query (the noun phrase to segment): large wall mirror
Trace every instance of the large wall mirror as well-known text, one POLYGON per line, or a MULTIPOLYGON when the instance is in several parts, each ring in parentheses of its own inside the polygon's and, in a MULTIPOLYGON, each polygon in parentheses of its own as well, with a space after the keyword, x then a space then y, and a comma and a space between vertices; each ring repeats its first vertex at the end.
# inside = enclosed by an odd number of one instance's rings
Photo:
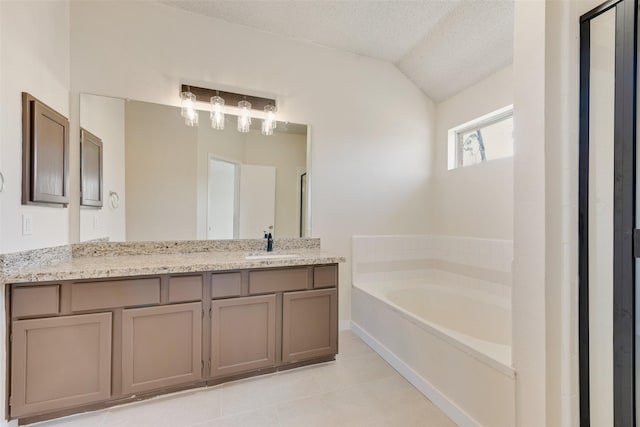
POLYGON ((80 241, 104 238, 114 241, 147 241, 170 240, 260 238, 269 230, 277 237, 310 237, 308 213, 309 209, 308 168, 309 138, 307 125, 279 121, 272 136, 261 135, 260 119, 254 119, 249 133, 241 133, 236 130, 237 117, 227 113, 224 131, 211 128, 208 111, 200 111, 199 127, 186 126, 178 107, 94 95, 82 94, 80 98, 80 126, 102 139, 104 154, 104 207, 100 209, 82 207, 80 214, 80 241))

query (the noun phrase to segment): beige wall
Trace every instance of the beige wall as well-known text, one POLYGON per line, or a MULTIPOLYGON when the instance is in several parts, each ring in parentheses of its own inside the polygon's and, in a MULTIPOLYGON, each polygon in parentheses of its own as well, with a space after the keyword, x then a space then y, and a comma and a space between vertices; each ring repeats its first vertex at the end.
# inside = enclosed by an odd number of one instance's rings
POLYGON ((288 134, 278 134, 274 133, 274 137, 266 137, 256 130, 246 134, 244 159, 243 163, 255 165, 276 166, 276 193, 275 236, 283 236, 292 237, 299 236, 299 171, 306 170, 306 152, 307 140, 306 135, 288 134))
POLYGON ((21 185, 22 159, 21 155, 22 125, 21 92, 28 92, 66 117, 70 117, 69 94, 70 81, 69 14, 69 3, 65 1, 50 2, 44 1, 10 2, 2 1, 0 5, 2 19, 0 23, 1 116, 0 127, 0 170, 5 178, 5 189, 0 195, 0 253, 65 244, 69 242, 69 208, 21 206, 21 185), (31 215, 33 220, 33 235, 22 236, 22 214, 31 215))
MULTIPOLYGON (((532 327, 533 320, 527 325, 520 325, 523 332, 544 337, 545 349, 545 383, 543 389, 538 388, 538 392, 544 392, 547 425, 579 426, 578 343, 578 175, 578 157, 579 137, 578 132, 579 92, 579 24, 580 16, 600 4, 601 0, 568 1, 547 1, 545 13, 546 36, 544 40, 538 39, 536 44, 545 46, 545 143, 543 149, 538 142, 538 150, 544 149, 546 183, 544 188, 546 217, 544 242, 546 256, 544 268, 546 278, 544 304, 546 327, 544 332, 538 327, 532 327)), ((524 282, 526 297, 531 300, 531 292, 539 283, 524 282)), ((521 223, 522 232, 532 224, 521 223)), ((532 122, 538 120, 541 115, 529 117, 532 122)), ((534 301, 540 309, 540 299, 538 295, 534 301)), ((528 20, 522 14, 518 22, 528 20)), ((541 371, 529 373, 541 377, 541 371)), ((523 297, 521 304, 526 304, 523 297)))
POLYGON ((185 126, 177 108, 150 103, 126 102, 126 181, 127 195, 130 200, 126 210, 127 226, 127 240, 204 239, 207 235, 208 205, 207 201, 208 175, 208 159, 210 154, 218 158, 242 164, 276 166, 276 211, 275 236, 297 237, 299 220, 297 171, 306 168, 306 136, 276 132, 273 136, 264 136, 258 131, 252 131, 246 134, 240 133, 233 126, 228 126, 222 131, 212 129, 208 124, 208 113, 200 111, 201 123, 196 129, 185 126))
POLYGON ((236 163, 242 163, 244 154, 244 135, 236 130, 234 126, 231 126, 227 123, 224 130, 216 130, 211 128, 209 118, 206 114, 201 112, 200 116, 201 124, 197 133, 197 234, 198 238, 203 239, 207 238, 208 209, 208 159, 209 153, 216 153, 214 157, 236 163))
POLYGON ((174 108, 156 104, 145 104, 134 102, 127 102, 125 106, 126 171, 126 195, 127 199, 126 220, 126 240, 188 240, 197 238, 196 206, 197 176, 195 165, 197 153, 197 128, 185 126, 184 121, 174 108))
POLYGON ((514 167, 514 284, 513 289, 514 365, 518 373, 516 406, 518 426, 579 426, 578 343, 578 135, 579 90, 579 17, 599 4, 599 0, 571 1, 538 1, 516 2, 514 55, 516 143, 514 167))
POLYGON ((513 103, 513 67, 509 66, 441 103, 436 105, 436 138, 434 176, 430 184, 431 190, 430 204, 432 212, 429 228, 432 234, 486 238, 513 239, 513 157, 499 159, 471 166, 448 170, 448 130, 513 103))
MULTIPOLYGON (((68 1, 48 2, 44 1, 14 2, 1 1, 0 6, 0 170, 5 178, 5 189, 0 195, 0 253, 65 244, 69 242, 70 217, 68 208, 21 206, 21 155, 22 125, 21 92, 25 90, 69 118, 70 56, 69 5, 68 1), (33 235, 21 236, 21 214, 31 215, 33 220, 33 235)), ((6 348, 0 354, 0 402, 6 402, 6 348)), ((4 314, 0 319, 0 343, 6 343, 6 324, 4 314)), ((0 425, 5 425, 5 404, 0 406, 0 425)), ((0 306, 5 306, 4 289, 0 294, 0 306)))
MULTIPOLYGON (((0 2, 1 36, 0 95, 2 100, 0 168, 7 178, 7 187, 0 197, 0 248, 3 252, 66 243, 80 223, 70 222, 68 210, 20 206, 20 91, 27 90, 66 115, 83 91, 177 105, 178 85, 184 81, 278 94, 282 115, 293 122, 312 123, 313 234, 323 239, 323 247, 342 255, 348 255, 350 235, 428 232, 431 219, 427 186, 432 170, 431 150, 434 134, 434 109, 432 103, 388 63, 289 40, 144 2, 72 2, 70 25, 68 3, 62 2, 0 2), (20 237, 20 216, 24 211, 34 213, 34 236, 20 237), (71 101, 69 97, 69 38, 71 46, 71 101), (216 52, 216 56, 190 54, 199 49, 216 52)), ((517 402, 518 426, 577 425, 577 345, 576 300, 577 276, 577 195, 578 17, 598 2, 590 1, 516 2, 514 78, 516 125, 516 154, 514 158, 514 363, 518 371, 517 402)), ((342 286, 340 297, 341 319, 349 319, 348 286, 342 286)), ((350 265, 341 265, 341 282, 348 285, 350 265)))
MULTIPOLYGON (((71 6, 71 66, 72 98, 81 92, 86 92, 175 105, 179 103, 178 93, 181 82, 260 95, 272 94, 277 97, 280 120, 311 124, 311 226, 313 236, 322 238, 323 248, 347 257, 350 252, 350 236, 357 234, 426 233, 429 220, 427 184, 431 171, 431 151, 434 128, 433 103, 392 64, 269 34, 148 2, 123 1, 119 2, 73 2, 71 6), (196 54, 192 52, 208 52, 212 54, 196 54)), ((350 318, 349 282, 351 265, 347 262, 341 266, 340 319, 350 318)))
POLYGON ((545 117, 545 46, 546 30, 545 21, 546 3, 542 1, 515 2, 514 67, 515 84, 514 93, 514 153, 514 254, 512 300, 513 324, 513 363, 517 373, 516 391, 517 425, 524 427, 538 427, 546 425, 546 349, 545 340, 546 328, 545 305, 545 216, 545 117))
POLYGON ((273 136, 263 136, 260 131, 253 130, 246 134, 240 133, 232 126, 227 125, 223 131, 212 129, 208 123, 208 116, 201 112, 201 119, 205 120, 198 130, 198 238, 207 238, 207 215, 208 157, 210 153, 221 159, 245 164, 271 166, 276 167, 275 236, 286 237, 295 237, 299 235, 298 183, 297 170, 306 170, 307 135, 288 134, 275 131, 273 136))
POLYGON ((125 181, 125 101, 119 98, 101 97, 89 95, 82 95, 80 102, 80 126, 102 139, 103 147, 103 207, 99 209, 86 207, 80 207, 80 240, 85 241, 105 237, 112 241, 125 241, 125 216, 126 204, 125 181), (114 209, 109 204, 109 191, 114 191, 119 194, 120 203, 118 207, 114 209))

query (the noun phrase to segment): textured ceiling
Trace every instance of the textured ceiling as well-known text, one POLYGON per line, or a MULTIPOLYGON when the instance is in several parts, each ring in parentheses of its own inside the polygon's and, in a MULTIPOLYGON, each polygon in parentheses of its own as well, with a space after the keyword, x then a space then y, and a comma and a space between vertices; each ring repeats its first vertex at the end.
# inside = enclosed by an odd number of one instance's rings
POLYGON ((396 65, 435 101, 443 100, 512 63, 513 53, 513 3, 509 1, 470 1, 466 0, 449 14, 403 57, 396 65))
POLYGON ((512 62, 513 26, 513 0, 356 0, 348 1, 314 0, 281 1, 271 0, 158 0, 159 2, 173 7, 274 33, 392 62, 431 98, 436 102, 445 99, 512 62))

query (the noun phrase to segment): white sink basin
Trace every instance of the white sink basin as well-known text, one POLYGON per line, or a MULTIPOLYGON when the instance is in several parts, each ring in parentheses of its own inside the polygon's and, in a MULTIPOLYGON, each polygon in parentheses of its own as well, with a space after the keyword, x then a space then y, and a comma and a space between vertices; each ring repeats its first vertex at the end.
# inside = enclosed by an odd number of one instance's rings
POLYGON ((297 254, 251 254, 253 255, 249 255, 245 256, 245 259, 250 260, 272 259, 294 258, 300 256, 297 254))

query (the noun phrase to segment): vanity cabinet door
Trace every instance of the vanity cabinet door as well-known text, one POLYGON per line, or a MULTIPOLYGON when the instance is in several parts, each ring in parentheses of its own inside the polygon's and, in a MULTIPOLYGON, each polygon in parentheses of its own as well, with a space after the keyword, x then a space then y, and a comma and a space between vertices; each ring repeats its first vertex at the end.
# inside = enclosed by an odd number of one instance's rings
POLYGON ((201 302, 181 304, 124 310, 122 322, 122 389, 125 394, 136 393, 200 380, 202 376, 201 330, 202 307, 201 302))
POLYGON ((211 324, 211 377, 219 377, 266 367, 275 366, 276 300, 276 295, 258 296, 212 301, 211 324))
POLYGON ((337 354, 337 289, 328 289, 320 290, 284 293, 283 298, 283 315, 282 362, 288 363, 325 356, 337 354))
POLYGON ((14 321, 12 325, 11 378, 11 417, 30 415, 109 399, 111 387, 111 313, 92 314, 14 321))

